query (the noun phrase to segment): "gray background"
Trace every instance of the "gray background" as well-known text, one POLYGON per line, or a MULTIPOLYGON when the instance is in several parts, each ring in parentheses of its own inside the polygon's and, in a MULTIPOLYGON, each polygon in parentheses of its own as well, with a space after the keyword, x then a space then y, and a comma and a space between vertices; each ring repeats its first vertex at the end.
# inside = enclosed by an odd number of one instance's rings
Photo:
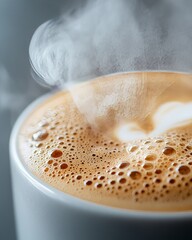
MULTIPOLYGON (((32 79, 28 51, 30 40, 35 30, 40 24, 53 17, 58 16, 62 11, 66 11, 73 6, 77 7, 84 1, 76 0, 0 0, 0 240, 15 240, 15 233, 13 212, 11 190, 8 147, 11 129, 17 117, 26 106, 36 98, 49 90, 40 86, 32 79)), ((186 52, 180 51, 175 57, 182 60, 178 62, 180 67, 184 59, 189 71, 192 69, 192 37, 191 30, 192 22, 191 13, 189 20, 186 16, 185 11, 192 9, 192 0, 161 0, 157 1, 151 0, 137 0, 138 10, 139 11, 141 2, 148 6, 159 5, 153 15, 158 17, 159 13, 165 13, 161 19, 162 38, 166 36, 167 19, 172 9, 172 5, 167 4, 175 2, 178 9, 182 9, 178 18, 178 22, 174 21, 175 30, 179 29, 181 33, 178 30, 178 37, 185 35, 188 36, 188 45, 187 47, 183 38, 174 38, 174 42, 176 47, 181 45, 185 47, 186 52), (182 30, 186 22, 188 27, 186 32, 182 30)), ((140 17, 141 13, 136 11, 136 16, 140 17)), ((149 56, 149 64, 151 60, 149 56)), ((126 0, 131 2, 133 0, 126 0)), ((171 42, 172 45, 172 37, 171 42)))
POLYGON ((28 49, 30 40, 33 33, 38 26, 45 21, 58 15, 61 11, 65 11, 73 5, 79 4, 79 1, 69 0, 0 0, 0 240, 15 240, 15 231, 13 213, 11 190, 9 164, 8 145, 10 133, 12 126, 20 112, 33 100, 48 90, 38 85, 31 77, 29 60, 28 59, 28 49))

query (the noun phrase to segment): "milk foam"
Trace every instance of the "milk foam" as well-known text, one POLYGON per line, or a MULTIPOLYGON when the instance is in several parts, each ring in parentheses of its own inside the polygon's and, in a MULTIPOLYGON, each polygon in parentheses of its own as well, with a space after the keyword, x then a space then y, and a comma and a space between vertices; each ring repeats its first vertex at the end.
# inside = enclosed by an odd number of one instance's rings
POLYGON ((120 141, 125 142, 133 140, 146 138, 149 137, 154 137, 163 134, 172 129, 188 125, 192 123, 192 102, 187 103, 175 102, 169 102, 160 106, 158 110, 155 113, 152 119, 153 121, 152 123, 154 127, 152 131, 148 132, 147 132, 143 129, 136 123, 132 122, 130 123, 122 124, 115 129, 114 134, 120 141))
POLYGON ((158 211, 192 211, 192 205, 192 91, 188 84, 191 75, 171 73, 132 73, 100 78, 92 82, 76 86, 72 93, 67 91, 59 92, 50 97, 33 111, 26 120, 19 133, 19 148, 23 162, 30 171, 44 181, 59 190, 85 200, 114 207, 137 210, 158 211), (87 117, 86 103, 86 95, 78 105, 73 93, 81 94, 87 88, 92 88, 94 103, 90 102, 93 107, 106 103, 94 115, 98 113, 99 117, 87 117), (126 91, 121 94, 123 85, 132 87, 133 91, 128 93, 134 93, 135 96, 126 97, 126 91), (118 101, 103 101, 114 96, 113 87, 118 101), (116 88, 120 78, 121 88, 116 88), (144 82, 140 81, 145 75, 144 82), (142 87, 135 82, 142 83, 142 87), (157 92, 155 86, 159 88, 157 92))

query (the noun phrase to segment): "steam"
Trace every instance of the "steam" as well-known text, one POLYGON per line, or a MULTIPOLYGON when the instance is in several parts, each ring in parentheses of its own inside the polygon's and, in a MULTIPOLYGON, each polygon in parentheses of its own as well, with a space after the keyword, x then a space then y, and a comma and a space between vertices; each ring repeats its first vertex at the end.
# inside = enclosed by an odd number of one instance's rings
POLYGON ((61 16, 56 20, 51 20, 43 24, 38 28, 33 37, 30 46, 30 58, 33 66, 38 75, 49 85, 58 85, 62 86, 68 83, 73 83, 76 81, 88 79, 98 76, 116 72, 144 70, 164 70, 191 71, 192 63, 191 59, 192 49, 192 34, 191 30, 192 24, 190 7, 188 7, 187 1, 175 1, 171 0, 167 1, 149 1, 104 0, 97 0, 95 1, 90 1, 80 9, 61 16))
MULTIPOLYGON (((50 86, 69 87, 79 81, 90 79, 103 75, 128 71, 157 70, 191 72, 192 66, 192 27, 190 1, 179 1, 167 0, 169 1, 132 0, 128 1, 124 0, 97 0, 95 1, 89 1, 80 9, 64 14, 57 19, 51 20, 43 24, 37 29, 32 38, 29 51, 31 63, 41 82, 50 86)), ((149 87, 146 83, 146 73, 138 82, 133 79, 126 83, 123 82, 123 87, 121 81, 113 88, 105 95, 101 95, 94 89, 92 85, 77 91, 73 89, 71 93, 76 104, 80 112, 84 114, 88 122, 97 127, 98 125, 96 120, 108 114, 113 114, 111 119, 118 122, 117 120, 125 117, 117 110, 119 103, 123 104, 123 108, 127 114, 126 121, 137 119, 139 115, 141 121, 147 117, 155 107, 155 103, 160 95, 173 83, 171 82, 165 84, 157 83, 150 96, 148 91, 149 87), (113 105, 113 111, 110 109, 113 105), (139 101, 137 96, 140 96, 139 101)), ((105 127, 105 123, 103 121, 101 125, 105 127)))
POLYGON ((129 50, 127 47, 129 44, 133 45, 133 39, 131 40, 130 36, 134 34, 134 37, 137 42, 140 41, 140 35, 136 24, 129 24, 129 29, 125 31, 129 22, 130 18, 133 18, 132 8, 125 8, 125 1, 108 1, 96 1, 93 3, 89 2, 84 8, 68 16, 65 15, 60 17, 59 20, 52 20, 45 23, 36 31, 31 42, 30 49, 30 54, 31 60, 35 69, 48 84, 53 85, 58 84, 62 85, 67 82, 75 81, 81 79, 91 78, 96 76, 119 71, 126 71, 131 58, 127 58, 128 54, 135 57, 139 56, 139 52, 134 50, 132 45, 129 50))

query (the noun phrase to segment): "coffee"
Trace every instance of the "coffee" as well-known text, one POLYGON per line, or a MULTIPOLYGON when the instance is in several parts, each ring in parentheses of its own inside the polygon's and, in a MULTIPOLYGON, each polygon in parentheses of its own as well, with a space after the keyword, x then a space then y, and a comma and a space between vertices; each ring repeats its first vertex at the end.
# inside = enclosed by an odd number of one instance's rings
POLYGON ((145 73, 129 73, 107 76, 85 83, 77 85, 69 91, 61 91, 54 94, 35 108, 26 120, 19 132, 19 150, 24 165, 35 175, 53 187, 78 198, 113 207, 136 210, 153 211, 192 211, 192 92, 191 75, 175 73, 143 72, 145 73))

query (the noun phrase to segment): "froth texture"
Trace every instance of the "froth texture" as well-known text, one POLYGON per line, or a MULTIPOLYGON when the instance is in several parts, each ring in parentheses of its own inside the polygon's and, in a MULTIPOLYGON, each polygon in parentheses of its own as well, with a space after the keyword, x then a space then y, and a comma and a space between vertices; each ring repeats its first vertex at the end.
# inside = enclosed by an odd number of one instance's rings
POLYGON ((131 73, 100 78, 88 83, 82 84, 75 87, 72 92, 64 91, 56 93, 36 108, 28 117, 21 129, 19 135, 19 149, 24 163, 31 172, 55 188, 79 198, 106 205, 120 208, 151 211, 192 211, 192 121, 191 112, 192 94, 189 75, 169 73, 131 73), (102 99, 112 95, 115 91, 117 97, 112 102, 100 107, 93 117, 87 118, 88 105, 86 100, 77 104, 77 99, 73 98, 75 94, 80 94, 90 88, 94 91, 95 101, 94 106, 104 103, 102 99), (122 126, 132 126, 123 131, 127 137, 139 132, 135 138, 129 137, 122 139, 117 133, 122 126), (119 90, 129 85, 133 81, 134 101, 130 97, 131 92, 123 93, 119 90), (135 81, 137 90, 142 83, 143 91, 139 91, 140 94, 136 95, 135 81), (160 124, 168 126, 158 131, 160 124), (127 107, 130 103, 127 99, 131 100, 134 106, 127 107), (117 88, 117 80, 121 84, 121 88, 117 88), (177 112, 173 116, 170 112, 177 112), (174 116, 174 121, 169 120, 174 116), (149 101, 153 101, 151 105, 149 101), (161 117, 165 113, 165 117, 161 117))

